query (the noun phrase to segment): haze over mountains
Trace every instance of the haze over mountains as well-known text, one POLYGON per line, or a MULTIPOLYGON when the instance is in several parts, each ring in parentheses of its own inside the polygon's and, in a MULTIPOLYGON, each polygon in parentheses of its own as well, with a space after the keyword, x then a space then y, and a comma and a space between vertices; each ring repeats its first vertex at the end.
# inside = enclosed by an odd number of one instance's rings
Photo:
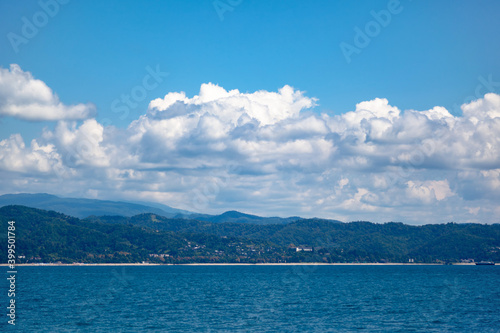
POLYGON ((7 194, 0 196, 0 207, 10 205, 21 205, 40 209, 56 211, 68 215, 80 218, 84 218, 93 215, 97 216, 112 215, 131 216, 143 213, 153 213, 168 217, 172 217, 179 214, 189 214, 190 212, 180 210, 164 205, 160 208, 146 205, 126 202, 113 201, 78 198, 62 198, 57 196, 44 193, 32 194, 22 193, 20 194, 7 194))
POLYGON ((266 224, 277 224, 293 222, 300 219, 300 217, 291 217, 287 218, 273 217, 262 217, 243 213, 235 211, 229 211, 219 215, 212 215, 196 213, 191 212, 156 203, 143 202, 139 203, 91 199, 77 198, 64 198, 44 193, 32 194, 23 193, 19 194, 6 194, 0 196, 0 207, 11 205, 19 205, 46 210, 51 210, 78 218, 86 218, 90 216, 119 216, 130 217, 141 214, 150 213, 170 218, 184 218, 216 223, 232 222, 237 223, 266 224))

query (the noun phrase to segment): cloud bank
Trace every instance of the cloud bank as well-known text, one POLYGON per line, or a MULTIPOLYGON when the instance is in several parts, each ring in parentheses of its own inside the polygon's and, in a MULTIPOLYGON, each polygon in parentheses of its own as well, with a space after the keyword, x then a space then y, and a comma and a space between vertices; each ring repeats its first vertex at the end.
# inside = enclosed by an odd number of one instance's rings
POLYGON ((95 108, 92 104, 64 105, 46 84, 42 81, 33 78, 31 72, 25 72, 16 64, 12 64, 9 69, 0 68, 0 116, 9 116, 31 121, 77 120, 86 119, 94 115, 95 108))
POLYGON ((151 200, 190 210, 214 213, 232 209, 263 215, 292 215, 328 217, 344 220, 401 221, 408 223, 476 222, 491 223, 500 221, 500 96, 491 93, 478 100, 462 106, 463 116, 455 117, 444 108, 437 106, 429 110, 400 110, 382 98, 361 102, 352 111, 337 115, 319 114, 312 110, 317 104, 316 100, 289 86, 285 86, 276 92, 261 91, 245 93, 208 83, 202 85, 198 96, 188 97, 182 92, 170 92, 165 97, 151 101, 148 110, 126 128, 105 127, 94 119, 88 119, 79 125, 73 121, 60 121, 52 132, 47 130, 27 146, 19 134, 0 141, 0 166, 3 192, 48 192, 65 195, 134 200, 151 200))

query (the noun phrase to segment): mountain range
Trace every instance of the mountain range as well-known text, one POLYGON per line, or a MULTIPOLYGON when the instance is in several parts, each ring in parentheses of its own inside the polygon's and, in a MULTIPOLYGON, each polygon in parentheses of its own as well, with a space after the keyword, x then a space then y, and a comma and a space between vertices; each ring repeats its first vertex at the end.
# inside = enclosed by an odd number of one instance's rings
POLYGON ((279 224, 292 222, 300 219, 300 217, 290 217, 286 218, 274 217, 262 217, 243 213, 235 211, 229 211, 219 215, 214 215, 202 214, 174 208, 163 204, 146 202, 132 202, 114 201, 79 198, 64 198, 49 194, 43 193, 34 194, 23 193, 19 194, 6 194, 0 196, 0 207, 11 205, 19 205, 46 210, 51 210, 82 219, 92 216, 119 216, 130 217, 141 214, 150 213, 170 218, 194 219, 202 221, 217 223, 224 223, 228 222, 239 223, 264 224, 279 224))

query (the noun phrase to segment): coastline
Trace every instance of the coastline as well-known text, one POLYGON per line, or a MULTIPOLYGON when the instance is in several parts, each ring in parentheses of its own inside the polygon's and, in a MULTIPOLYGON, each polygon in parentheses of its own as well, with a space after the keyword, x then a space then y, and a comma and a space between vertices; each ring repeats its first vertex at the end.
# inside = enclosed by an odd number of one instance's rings
MULTIPOLYGON (((69 264, 55 263, 29 263, 25 264, 16 264, 15 267, 28 266, 39 266, 43 267, 50 266, 74 266, 78 267, 85 266, 402 266, 400 265, 409 266, 442 266, 445 264, 435 263, 196 263, 174 264, 144 263, 73 263, 69 264)), ((453 266, 475 266, 475 263, 454 263, 453 266)), ((2 263, 0 266, 9 266, 9 264, 2 263)))

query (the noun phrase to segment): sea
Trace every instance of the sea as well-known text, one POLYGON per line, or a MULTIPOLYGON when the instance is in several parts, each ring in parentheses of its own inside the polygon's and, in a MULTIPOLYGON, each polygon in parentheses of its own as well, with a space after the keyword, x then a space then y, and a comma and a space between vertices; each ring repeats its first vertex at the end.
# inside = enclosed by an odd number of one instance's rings
POLYGON ((2 310, 0 331, 41 332, 500 332, 500 266, 382 265, 298 265, 284 266, 252 265, 166 266, 49 266, 17 267, 15 286, 15 326, 8 323, 7 309, 9 285, 2 278, 2 310))

